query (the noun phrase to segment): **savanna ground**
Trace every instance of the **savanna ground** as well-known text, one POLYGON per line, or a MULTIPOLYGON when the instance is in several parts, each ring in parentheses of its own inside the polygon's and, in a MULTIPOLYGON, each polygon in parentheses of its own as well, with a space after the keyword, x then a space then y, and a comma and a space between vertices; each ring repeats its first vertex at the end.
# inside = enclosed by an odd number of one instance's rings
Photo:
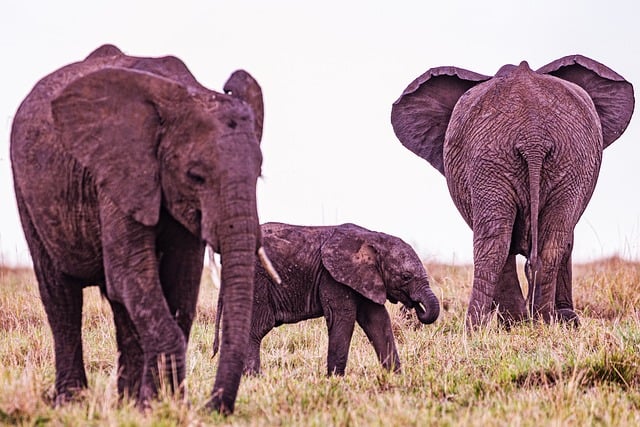
POLYGON ((278 327, 264 339, 262 353, 263 375, 242 380, 234 415, 226 418, 207 412, 204 407, 215 378, 217 358, 211 358, 215 315, 216 290, 204 276, 197 320, 192 331, 188 355, 186 402, 164 392, 146 413, 138 410, 133 402, 118 402, 115 377, 116 348, 110 308, 95 288, 85 289, 84 327, 85 359, 90 388, 68 405, 54 410, 50 404, 54 375, 52 340, 31 270, 0 269, 0 424, 37 425, 248 425, 361 426, 490 425, 528 426, 551 425, 640 425, 640 264, 626 262, 616 258, 574 267, 574 299, 583 323, 578 330, 557 325, 525 324, 507 332, 494 325, 481 332, 467 336, 463 327, 473 268, 426 263, 443 308, 439 319, 434 325, 420 326, 414 318, 406 319, 397 306, 388 304, 403 368, 402 374, 389 374, 381 369, 364 334, 356 327, 345 378, 325 378, 327 336, 323 319, 278 327))

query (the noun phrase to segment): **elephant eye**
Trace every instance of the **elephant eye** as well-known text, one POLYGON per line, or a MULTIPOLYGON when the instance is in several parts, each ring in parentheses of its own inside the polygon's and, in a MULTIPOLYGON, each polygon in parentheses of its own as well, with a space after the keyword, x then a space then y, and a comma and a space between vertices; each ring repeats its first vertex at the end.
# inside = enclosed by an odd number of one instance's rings
POLYGON ((204 184, 206 180, 205 179, 203 175, 197 172, 192 169, 191 169, 187 171, 187 178, 195 184, 200 185, 204 184))
POLYGON ((401 277, 404 282, 407 282, 411 280, 412 278, 412 277, 411 273, 407 272, 403 272, 405 273, 402 273, 401 277))

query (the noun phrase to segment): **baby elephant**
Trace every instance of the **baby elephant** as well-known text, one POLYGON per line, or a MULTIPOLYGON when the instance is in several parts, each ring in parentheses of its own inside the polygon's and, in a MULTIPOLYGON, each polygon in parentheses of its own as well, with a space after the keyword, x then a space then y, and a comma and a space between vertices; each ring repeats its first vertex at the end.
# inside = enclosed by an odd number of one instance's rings
POLYGON ((275 267, 282 277, 281 285, 274 283, 262 266, 256 262, 254 304, 249 346, 244 372, 254 374, 260 372, 260 347, 262 338, 273 328, 285 323, 293 323, 322 316, 326 319, 329 335, 327 363, 328 374, 343 375, 347 361, 350 343, 356 320, 372 344, 383 367, 400 371, 400 365, 389 316, 384 304, 387 299, 393 303, 402 302, 406 308, 414 308, 421 323, 428 324, 437 320, 440 309, 438 300, 431 290, 425 268, 412 248, 399 238, 350 224, 335 226, 297 226, 278 223, 262 224, 263 245, 275 267))

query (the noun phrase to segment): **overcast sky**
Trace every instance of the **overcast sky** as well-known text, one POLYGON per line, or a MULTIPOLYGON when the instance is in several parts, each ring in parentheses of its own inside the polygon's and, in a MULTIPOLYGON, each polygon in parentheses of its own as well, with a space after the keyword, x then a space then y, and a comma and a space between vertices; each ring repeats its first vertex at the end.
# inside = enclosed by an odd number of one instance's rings
MULTIPOLYGON (((82 59, 101 44, 112 43, 128 54, 139 56, 175 55, 181 58, 203 85, 219 91, 233 69, 244 68, 256 78, 264 90, 265 112, 263 177, 258 188, 260 221, 278 221, 299 224, 329 224, 352 222, 404 238, 424 258, 448 262, 472 261, 472 234, 451 201, 444 177, 398 142, 390 124, 390 106, 412 80, 433 66, 454 65, 492 76, 503 64, 527 60, 534 70, 564 55, 579 53, 604 63, 640 88, 640 10, 637 1, 543 0, 527 2, 505 1, 321 1, 249 1, 229 0, 135 1, 5 0, 0 7, 0 56, 2 60, 0 88, 0 264, 29 263, 29 257, 17 214, 11 178, 8 143, 13 115, 22 100, 38 80, 59 67, 82 59)), ((590 205, 576 228, 574 260, 585 261, 616 254, 633 259, 640 259, 640 125, 637 110, 625 134, 605 151, 600 177, 590 205)))

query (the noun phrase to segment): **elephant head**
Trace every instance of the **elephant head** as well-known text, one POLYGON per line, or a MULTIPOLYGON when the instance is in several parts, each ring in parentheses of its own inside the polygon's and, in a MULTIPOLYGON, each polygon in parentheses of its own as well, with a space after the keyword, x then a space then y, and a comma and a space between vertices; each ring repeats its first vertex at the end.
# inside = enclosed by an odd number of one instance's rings
MULTIPOLYGON (((163 210, 222 255, 222 278, 226 291, 225 318, 230 320, 223 327, 223 349, 210 406, 223 412, 232 412, 242 371, 246 346, 249 334, 253 280, 255 256, 262 244, 256 205, 256 181, 260 174, 262 160, 258 130, 263 116, 260 87, 249 74, 244 73, 244 86, 253 93, 251 97, 241 98, 211 91, 197 84, 181 62, 173 57, 156 59, 136 59, 131 66, 101 68, 82 76, 68 85, 52 103, 52 115, 60 136, 56 142, 90 172, 100 192, 121 210, 146 227, 155 227, 163 210)), ((119 54, 111 48, 89 58, 119 54)))
POLYGON ((425 268, 412 248, 399 238, 381 233, 372 232, 352 224, 346 224, 336 228, 321 248, 321 257, 323 265, 335 280, 351 288, 368 299, 382 305, 388 299, 393 303, 401 302, 405 307, 415 309, 418 319, 425 324, 433 323, 439 315, 440 308, 438 300, 431 290, 425 268))

